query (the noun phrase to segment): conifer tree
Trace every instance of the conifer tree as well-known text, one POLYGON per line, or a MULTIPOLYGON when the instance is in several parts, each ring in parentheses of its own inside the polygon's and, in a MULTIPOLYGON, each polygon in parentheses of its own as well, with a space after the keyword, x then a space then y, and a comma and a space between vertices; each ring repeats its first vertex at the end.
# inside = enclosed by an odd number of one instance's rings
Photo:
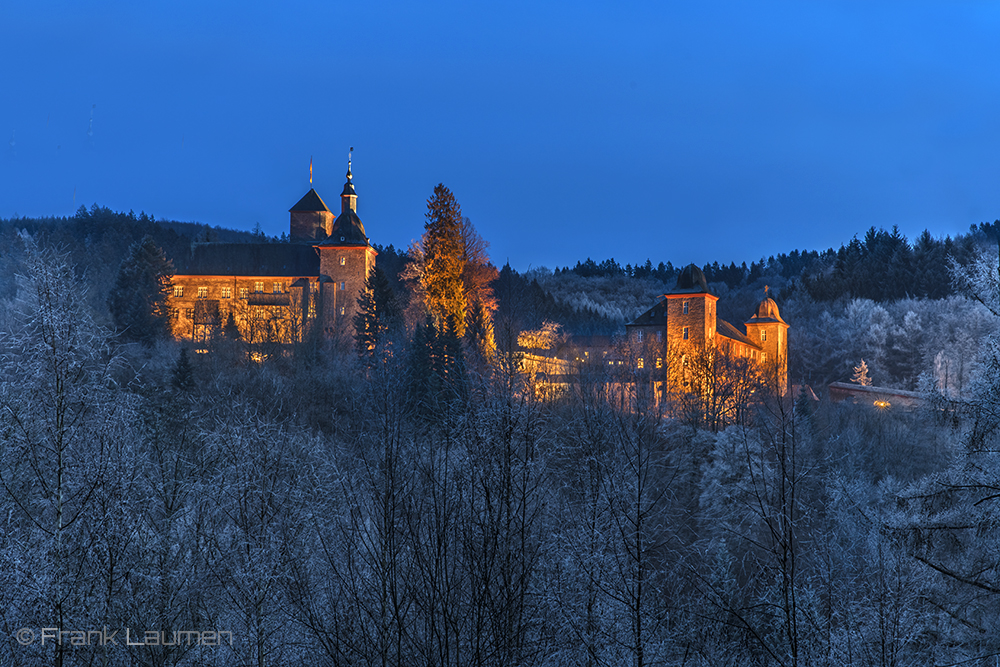
POLYGON ((131 247, 119 269, 115 284, 109 295, 108 304, 117 330, 124 338, 149 345, 156 340, 169 335, 169 319, 168 298, 172 287, 173 265, 148 234, 131 247))
POLYGON ((357 299, 358 311, 354 317, 355 339, 359 353, 366 357, 372 355, 379 344, 384 342, 388 333, 398 325, 401 314, 395 293, 385 273, 380 267, 376 266, 369 275, 364 288, 357 299))
POLYGON ((424 243, 425 263, 423 282, 428 308, 437 326, 441 327, 450 316, 454 321, 455 333, 459 338, 465 333, 465 298, 462 275, 465 264, 465 250, 462 235, 463 220, 459 204, 449 189, 442 184, 438 184, 431 199, 427 203, 424 243))

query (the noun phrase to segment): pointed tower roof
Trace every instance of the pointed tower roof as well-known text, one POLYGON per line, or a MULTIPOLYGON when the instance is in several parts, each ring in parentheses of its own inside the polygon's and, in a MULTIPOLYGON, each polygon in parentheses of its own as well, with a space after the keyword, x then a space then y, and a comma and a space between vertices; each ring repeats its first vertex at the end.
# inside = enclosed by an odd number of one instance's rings
POLYGON ((356 202, 357 196, 354 188, 350 154, 349 155, 348 170, 346 174, 346 182, 341 196, 342 202, 342 213, 335 219, 329 238, 318 245, 325 246, 352 245, 369 245, 369 241, 365 233, 364 227, 356 212, 356 202))
POLYGON ((325 203, 314 189, 310 189, 289 211, 318 212, 331 212, 325 203))

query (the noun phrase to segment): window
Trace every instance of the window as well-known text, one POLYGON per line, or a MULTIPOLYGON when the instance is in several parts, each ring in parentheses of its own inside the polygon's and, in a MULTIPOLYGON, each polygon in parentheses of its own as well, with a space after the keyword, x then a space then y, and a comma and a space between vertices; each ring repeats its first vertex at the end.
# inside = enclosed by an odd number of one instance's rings
POLYGON ((340 315, 345 315, 345 308, 346 307, 342 306, 340 308, 340 315))
POLYGON ((767 357, 767 356, 766 352, 762 352, 761 355, 761 363, 766 363, 767 357))
POLYGON ((222 297, 223 298, 231 298, 232 294, 232 288, 230 287, 224 287, 221 289, 222 297))
POLYGON ((688 301, 684 301, 682 306, 683 310, 683 314, 689 314, 689 303, 688 301))
POLYGON ((189 319, 193 319, 194 315, 194 309, 189 308, 184 310, 185 316, 185 317, 189 319))
POLYGON ((273 285, 273 293, 280 293, 284 292, 284 283, 282 282, 274 282, 273 285))
POLYGON ((340 265, 343 266, 346 264, 346 258, 342 256, 340 258, 340 265))
POLYGON ((637 342, 642 342, 643 338, 643 331, 638 329, 637 334, 637 342))
POLYGON ((207 286, 199 286, 197 290, 197 298, 207 298, 208 294, 208 290, 207 286))
POLYGON ((173 291, 173 296, 177 298, 183 297, 184 289, 182 285, 175 285, 173 291))
POLYGON ((644 359, 640 357, 640 358, 637 359, 637 368, 639 369, 643 369, 644 367, 644 359))
POLYGON ((342 291, 346 290, 345 289, 345 281, 341 281, 339 285, 339 289, 342 291))
POLYGON ((688 341, 689 337, 689 327, 684 327, 683 330, 683 339, 688 341))
POLYGON ((249 290, 248 288, 240 288, 239 293, 241 299, 246 299, 248 298, 249 290))
POLYGON ((662 368, 663 362, 662 358, 657 358, 656 361, 656 368, 658 369, 662 368))
POLYGON ((760 335, 761 341, 766 341, 767 339, 767 332, 764 330, 760 330, 760 335))
POLYGON ((657 331, 656 333, 657 341, 662 343, 663 333, 662 331, 657 331))
POLYGON ((254 292, 263 292, 264 290, 264 282, 262 281, 255 281, 254 286, 254 292))
POLYGON ((316 305, 314 300, 310 299, 308 307, 307 316, 309 318, 316 318, 316 305))

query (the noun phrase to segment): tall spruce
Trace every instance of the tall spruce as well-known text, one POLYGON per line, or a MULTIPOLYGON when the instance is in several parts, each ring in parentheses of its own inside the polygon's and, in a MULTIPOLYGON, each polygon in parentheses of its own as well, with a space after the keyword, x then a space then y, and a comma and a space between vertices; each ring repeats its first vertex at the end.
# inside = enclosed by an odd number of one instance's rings
POLYGON ((149 235, 132 246, 119 268, 114 286, 109 295, 108 304, 117 331, 124 339, 150 344, 156 340, 167 337, 170 333, 168 299, 172 287, 173 265, 149 235))
POLYGON ((462 275, 465 264, 465 249, 462 234, 463 220, 459 204, 449 189, 442 184, 438 184, 427 204, 424 241, 425 267, 423 278, 427 307, 439 329, 447 322, 449 317, 453 319, 455 335, 462 337, 465 331, 465 296, 462 275))
POLYGON ((365 289, 361 291, 357 300, 358 311, 353 320, 355 331, 355 340, 359 354, 370 357, 374 354, 379 345, 384 343, 389 333, 398 326, 401 314, 397 298, 388 277, 380 267, 376 266, 369 275, 366 281, 365 289))

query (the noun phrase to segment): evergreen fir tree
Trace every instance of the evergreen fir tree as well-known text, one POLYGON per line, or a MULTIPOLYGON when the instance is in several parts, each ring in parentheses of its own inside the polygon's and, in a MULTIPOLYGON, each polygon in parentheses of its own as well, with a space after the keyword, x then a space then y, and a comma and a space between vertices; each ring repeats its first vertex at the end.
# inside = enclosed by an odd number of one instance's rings
POLYGON ((449 317, 453 318, 456 333, 460 338, 465 332, 465 297, 462 278, 465 260, 465 251, 462 235, 462 216, 459 204, 448 188, 440 184, 435 187, 433 196, 427 203, 424 243, 425 265, 423 279, 428 309, 434 318, 436 325, 440 328, 449 317))
POLYGON ((148 235, 131 247, 128 254, 120 266, 114 286, 109 294, 108 305, 117 330, 122 337, 149 345, 158 339, 167 337, 170 333, 168 299, 172 287, 173 265, 148 235))
POLYGON ((173 387, 179 391, 190 391, 195 387, 193 369, 189 359, 186 347, 181 347, 180 354, 177 363, 174 368, 171 383, 173 387))

